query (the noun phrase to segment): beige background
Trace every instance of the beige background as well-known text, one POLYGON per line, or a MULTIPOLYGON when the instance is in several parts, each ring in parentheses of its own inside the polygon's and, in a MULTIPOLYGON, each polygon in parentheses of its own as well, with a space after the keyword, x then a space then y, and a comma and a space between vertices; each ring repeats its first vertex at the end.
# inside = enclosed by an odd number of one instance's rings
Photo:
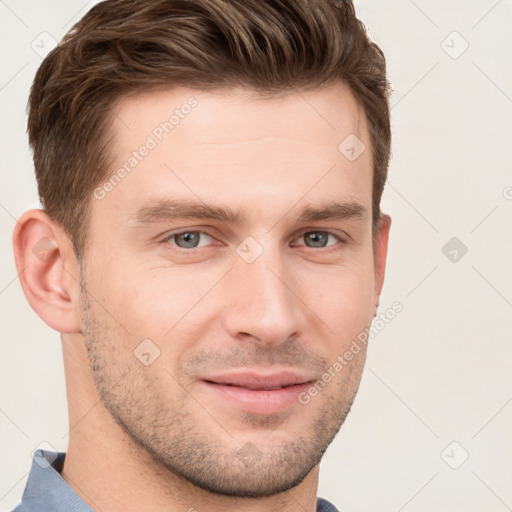
MULTIPOLYGON (((512 508, 512 379, 511 309, 512 305, 512 174, 510 170, 512 143, 511 1, 363 0, 356 2, 357 11, 387 55, 394 92, 392 99, 394 142, 389 181, 382 208, 393 216, 387 279, 381 303, 382 312, 397 300, 405 307, 371 342, 367 367, 353 411, 327 453, 322 466, 319 494, 331 500, 344 512, 401 511, 501 512, 512 508)), ((17 279, 11 248, 11 236, 16 218, 25 210, 38 204, 33 169, 25 133, 25 109, 29 86, 44 53, 95 3, 81 0, 0 0, 1 75, 0 190, 0 313, 1 317, 0 370, 0 511, 9 511, 18 503, 26 481, 32 450, 45 441, 61 451, 67 448, 67 411, 59 334, 47 327, 28 306, 17 279)))

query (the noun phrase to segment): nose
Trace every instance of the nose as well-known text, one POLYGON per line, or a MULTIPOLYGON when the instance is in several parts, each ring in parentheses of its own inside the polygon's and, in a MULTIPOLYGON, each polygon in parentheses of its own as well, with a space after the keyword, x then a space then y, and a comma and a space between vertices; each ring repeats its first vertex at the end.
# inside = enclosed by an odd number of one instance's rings
POLYGON ((286 272, 280 255, 272 255, 266 250, 260 257, 251 263, 247 263, 241 259, 237 261, 232 271, 228 274, 229 278, 225 284, 229 299, 223 312, 224 327, 231 336, 240 340, 252 340, 263 345, 272 346, 278 345, 298 334, 301 302, 294 293, 294 286, 291 274, 286 272))

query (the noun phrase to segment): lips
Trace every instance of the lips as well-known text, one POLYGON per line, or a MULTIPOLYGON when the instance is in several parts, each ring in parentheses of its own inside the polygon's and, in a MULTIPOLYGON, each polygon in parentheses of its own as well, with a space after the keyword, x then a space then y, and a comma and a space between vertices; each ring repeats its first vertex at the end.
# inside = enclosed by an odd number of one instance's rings
POLYGON ((297 403, 299 394, 307 389, 314 380, 314 376, 308 374, 291 371, 283 371, 278 373, 264 374, 252 372, 240 372, 204 377, 201 382, 208 393, 213 393, 217 401, 219 398, 222 402, 245 412, 256 414, 276 414, 284 411, 297 403))
POLYGON ((309 382, 311 377, 291 372, 282 372, 274 374, 266 375, 261 375, 253 373, 234 373, 211 377, 205 380, 217 384, 239 387, 255 390, 274 390, 309 382))

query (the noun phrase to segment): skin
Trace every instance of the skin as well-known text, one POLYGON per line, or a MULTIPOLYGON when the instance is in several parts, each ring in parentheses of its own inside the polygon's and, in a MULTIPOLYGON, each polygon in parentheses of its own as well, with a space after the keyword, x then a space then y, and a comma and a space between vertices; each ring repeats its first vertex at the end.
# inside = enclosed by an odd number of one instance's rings
POLYGON ((340 427, 358 390, 365 357, 364 349, 305 406, 297 401, 278 413, 246 412, 210 390, 203 379, 219 372, 249 370, 262 374, 291 368, 316 382, 372 321, 383 284, 390 220, 385 214, 372 241, 371 203, 372 191, 371 146, 364 114, 347 87, 338 82, 325 88, 264 98, 245 88, 206 92, 182 88, 124 98, 117 104, 113 125, 116 171, 161 121, 193 95, 198 104, 128 175, 101 199, 92 198, 87 250, 79 263, 64 231, 41 210, 29 210, 20 219, 14 233, 15 256, 22 286, 33 309, 47 324, 61 333, 69 410, 69 444, 62 477, 96 511, 182 510, 315 511, 320 458, 340 427), (137 223, 135 214, 143 204, 156 204, 159 199, 188 200, 237 209, 246 217, 241 224, 213 219, 164 219, 151 223, 137 223), (297 222, 298 212, 306 206, 320 207, 334 201, 361 205, 365 212, 352 217, 297 222), (367 150, 350 162, 337 148, 350 133, 364 141, 367 150), (235 249, 250 235, 262 248, 262 254, 248 264, 235 249), (183 248, 184 240, 170 237, 173 231, 205 231, 196 249, 183 248), (44 236, 54 243, 45 259, 37 258, 31 250, 44 236), (133 353, 144 339, 152 340, 143 352, 159 356, 146 366, 133 353), (327 243, 325 247, 312 244, 311 231, 327 243), (328 231, 339 237, 321 237, 328 231))

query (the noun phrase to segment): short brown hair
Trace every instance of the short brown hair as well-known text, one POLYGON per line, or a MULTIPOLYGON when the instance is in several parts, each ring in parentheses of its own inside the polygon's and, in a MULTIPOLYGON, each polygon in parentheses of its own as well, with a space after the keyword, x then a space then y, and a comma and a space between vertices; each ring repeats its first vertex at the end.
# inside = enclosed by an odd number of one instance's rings
POLYGON ((85 246, 90 203, 93 190, 106 176, 112 163, 109 149, 112 136, 109 132, 113 104, 121 97, 132 92, 170 88, 177 84, 204 90, 233 86, 249 86, 262 93, 274 93, 313 88, 334 81, 342 81, 348 85, 365 112, 370 133, 374 167, 372 213, 374 230, 380 218, 380 201, 386 178, 390 154, 391 134, 385 59, 379 47, 369 39, 363 23, 357 19, 352 2, 340 0, 107 0, 94 6, 67 34, 56 48, 45 58, 37 72, 31 89, 28 107, 28 135, 32 149, 40 199, 48 215, 64 228, 72 241, 75 253, 80 259, 85 246))

